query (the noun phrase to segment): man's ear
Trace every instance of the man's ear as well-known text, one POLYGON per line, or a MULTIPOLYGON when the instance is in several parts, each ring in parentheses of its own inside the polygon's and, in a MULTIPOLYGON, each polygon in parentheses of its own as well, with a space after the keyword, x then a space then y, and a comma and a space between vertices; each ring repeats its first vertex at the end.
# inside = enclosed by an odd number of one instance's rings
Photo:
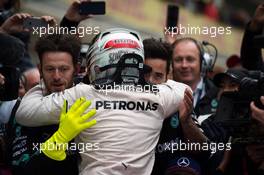
POLYGON ((43 78, 42 68, 41 64, 37 64, 38 69, 40 74, 40 78, 43 78))

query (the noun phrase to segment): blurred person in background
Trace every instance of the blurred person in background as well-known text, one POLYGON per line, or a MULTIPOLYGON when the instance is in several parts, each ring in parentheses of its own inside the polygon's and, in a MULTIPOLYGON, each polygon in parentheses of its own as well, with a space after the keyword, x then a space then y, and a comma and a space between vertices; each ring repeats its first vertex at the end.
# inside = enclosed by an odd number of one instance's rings
MULTIPOLYGON (((4 23, 0 27, 0 46, 1 52, 0 56, 1 62, 1 73, 5 73, 5 85, 1 89, 0 97, 2 101, 7 101, 14 100, 9 103, 7 102, 2 103, 4 111, 5 115, 1 116, 1 121, 4 122, 0 124, 0 131, 1 137, 7 146, 3 148, 3 153, 8 153, 5 149, 9 148, 8 141, 9 137, 8 136, 8 126, 7 122, 8 122, 11 114, 10 113, 12 106, 14 106, 19 93, 20 92, 25 93, 19 90, 19 78, 24 71, 29 68, 33 68, 33 64, 29 60, 25 59, 25 55, 27 55, 26 50, 25 44, 21 40, 16 37, 9 35, 16 31, 17 32, 21 32, 22 26, 22 19, 28 15, 25 16, 21 14, 16 14, 6 19, 4 23)), ((7 159, 8 155, 4 154, 4 164, 7 165, 7 159)), ((20 90, 23 90, 23 87, 21 86, 20 90)))
MULTIPOLYGON (((19 87, 18 92, 19 90, 18 95, 21 99, 27 91, 31 88, 38 84, 40 80, 40 76, 39 71, 37 68, 30 68, 21 74, 20 79, 19 87)), ((0 107, 0 114, 1 118, 0 119, 0 123, 8 123, 13 107, 14 107, 17 100, 17 99, 10 101, 3 101, 0 107)))
MULTIPOLYGON (((11 17, 18 13, 19 13, 21 4, 20 5, 20 0, 0 0, 0 21, 1 31, 9 34, 20 39, 20 40, 24 42, 24 46, 26 51, 19 63, 18 65, 21 71, 23 72, 25 71, 24 67, 29 67, 33 68, 34 66, 33 61, 32 63, 31 57, 28 51, 28 45, 30 41, 30 34, 29 32, 22 29, 16 30, 4 30, 3 27, 5 25, 3 25, 9 18, 9 20, 12 19, 11 17)), ((12 26, 10 25, 5 27, 8 29, 12 26)), ((11 25, 14 26, 14 24, 11 25)))
POLYGON ((219 65, 215 65, 212 71, 208 71, 206 76, 211 80, 213 80, 213 79, 216 74, 225 72, 225 68, 219 65))
POLYGON ((235 55, 231 55, 231 56, 227 58, 226 63, 227 68, 230 68, 228 69, 233 68, 242 68, 241 59, 238 55, 234 54, 235 55))
POLYGON ((12 16, 12 15, 20 10, 20 0, 0 0, 0 25, 2 25, 6 19, 12 16))
MULTIPOLYGON (((20 73, 15 65, 19 62, 25 51, 23 42, 16 38, 12 36, 6 34, 0 33, 0 51, 1 49, 0 56, 0 84, 1 82, 0 89, 0 100, 1 105, 6 101, 14 100, 18 97, 19 83, 19 81, 20 73)), ((1 142, 0 147, 0 173, 5 174, 9 174, 7 173, 11 171, 10 170, 8 166, 7 155, 7 145, 6 141, 7 133, 7 126, 6 124, 8 120, 8 117, 7 117, 0 115, 0 138, 1 142)))
MULTIPOLYGON (((22 56, 20 60, 17 64, 17 67, 21 70, 19 71, 23 72, 28 68, 34 68, 35 66, 32 62, 31 58, 28 52, 28 45, 30 38, 30 32, 29 30, 24 28, 23 25, 23 21, 31 17, 32 15, 28 13, 17 13, 6 19, 4 23, 0 26, 0 32, 3 33, 9 34, 16 37, 20 39, 24 42, 24 46, 26 51, 22 56), (28 38, 26 37, 24 37, 24 35, 28 36, 28 38)), ((52 26, 56 24, 54 17, 48 16, 42 16, 41 18, 45 21, 52 26)))
MULTIPOLYGON (((30 89, 38 84, 40 80, 40 76, 39 69, 37 68, 31 68, 29 69, 24 72, 23 73, 21 78, 21 82, 25 90, 25 92, 29 91, 30 89)), ((23 94, 19 95, 22 97, 23 97, 25 93, 23 94)))
POLYGON ((252 19, 251 20, 246 26, 243 38, 240 53, 241 51, 241 58, 242 66, 247 69, 250 70, 259 70, 264 71, 264 66, 262 58, 261 48, 263 48, 264 47, 263 43, 264 41, 263 36, 264 38, 263 28, 264 30, 264 3, 260 3, 262 4, 259 4, 252 19), (258 45, 254 40, 254 38, 259 35, 262 35, 262 40, 259 40, 258 45))

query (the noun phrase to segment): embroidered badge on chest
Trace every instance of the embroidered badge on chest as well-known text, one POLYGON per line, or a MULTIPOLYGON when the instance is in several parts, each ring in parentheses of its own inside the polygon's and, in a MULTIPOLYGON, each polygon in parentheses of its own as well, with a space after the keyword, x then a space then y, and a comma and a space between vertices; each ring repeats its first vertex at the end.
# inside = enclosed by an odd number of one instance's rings
POLYGON ((172 116, 170 120, 170 124, 172 128, 177 128, 179 125, 179 113, 178 112, 176 113, 172 116))

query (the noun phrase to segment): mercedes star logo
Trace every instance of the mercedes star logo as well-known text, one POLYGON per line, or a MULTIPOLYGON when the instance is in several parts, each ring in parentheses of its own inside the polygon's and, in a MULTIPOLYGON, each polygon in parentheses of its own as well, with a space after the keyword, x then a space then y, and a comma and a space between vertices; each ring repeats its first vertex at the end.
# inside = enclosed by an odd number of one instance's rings
POLYGON ((181 157, 180 160, 179 158, 177 162, 178 166, 182 167, 186 167, 189 166, 190 162, 188 158, 186 157, 181 157))

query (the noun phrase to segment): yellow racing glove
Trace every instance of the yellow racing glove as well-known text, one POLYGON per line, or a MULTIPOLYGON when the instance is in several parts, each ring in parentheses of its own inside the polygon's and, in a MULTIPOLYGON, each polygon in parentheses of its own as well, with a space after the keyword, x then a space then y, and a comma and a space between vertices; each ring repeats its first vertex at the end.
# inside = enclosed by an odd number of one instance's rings
POLYGON ((60 161, 65 159, 66 157, 66 152, 68 142, 72 140, 74 138, 82 131, 86 129, 91 127, 96 124, 96 120, 94 119, 90 121, 87 121, 89 118, 95 115, 96 111, 95 109, 90 110, 89 112, 83 115, 82 115, 87 108, 91 105, 91 101, 87 101, 86 99, 82 97, 77 100, 76 101, 71 107, 67 113, 67 102, 65 99, 63 106, 62 111, 60 115, 60 122, 58 130, 45 142, 41 145, 41 151, 48 157, 52 159, 60 161))

